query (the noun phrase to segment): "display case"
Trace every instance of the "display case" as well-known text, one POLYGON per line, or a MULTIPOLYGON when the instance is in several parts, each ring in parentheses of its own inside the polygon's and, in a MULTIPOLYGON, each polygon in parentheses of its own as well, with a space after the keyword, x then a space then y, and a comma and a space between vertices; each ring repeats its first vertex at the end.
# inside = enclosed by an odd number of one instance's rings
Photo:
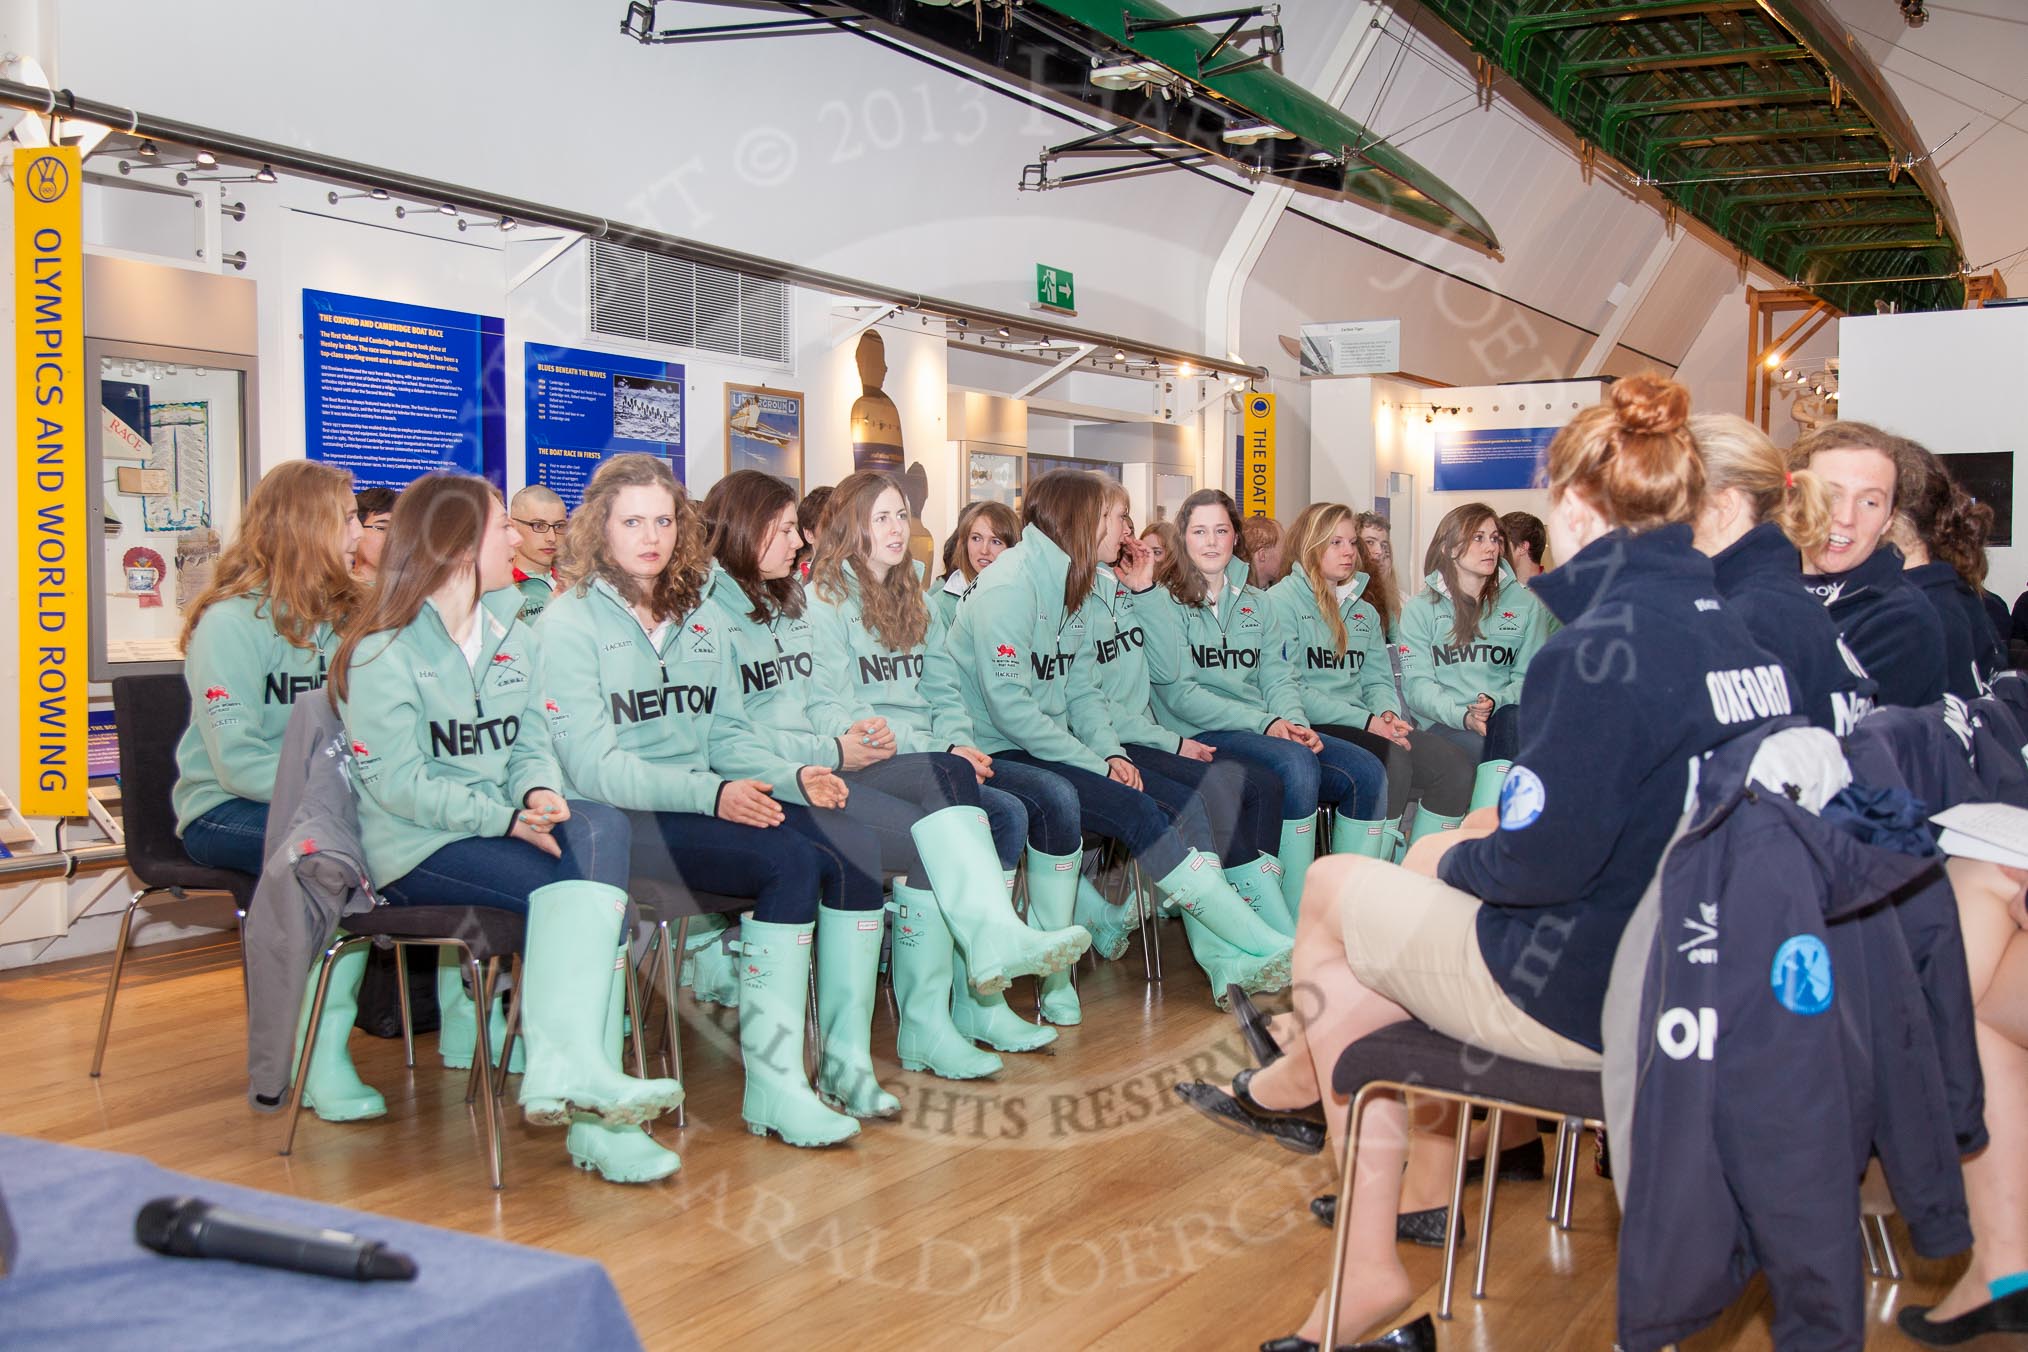
POLYGON ((1019 513, 1023 497, 1025 452, 1017 449, 987 450, 968 447, 966 453, 966 479, 964 501, 969 502, 990 501, 1000 503, 1019 513))
POLYGON ((97 682, 124 675, 180 671, 182 628, 187 607, 209 582, 223 539, 229 538, 257 467, 257 361, 252 356, 91 338, 85 345, 86 369, 98 403, 87 423, 87 457, 90 612, 90 678, 97 682))

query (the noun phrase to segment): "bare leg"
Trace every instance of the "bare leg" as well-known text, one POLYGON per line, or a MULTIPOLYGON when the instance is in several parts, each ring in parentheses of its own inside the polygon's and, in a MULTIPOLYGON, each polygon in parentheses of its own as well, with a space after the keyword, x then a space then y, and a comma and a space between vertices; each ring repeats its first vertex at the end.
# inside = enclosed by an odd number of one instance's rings
MULTIPOLYGON (((1333 855, 1311 866, 1294 951, 1293 976, 1303 1014, 1303 1037, 1282 1059, 1253 1077, 1252 1086, 1263 1105, 1294 1108, 1316 1101, 1344 1049, 1367 1034, 1410 1017, 1401 1007, 1362 986, 1348 965, 1339 923, 1340 898, 1381 881, 1373 871, 1391 867, 1369 859, 1333 855)), ((1359 1167, 1351 1200, 1340 1198, 1341 1224, 1349 1225, 1348 1278, 1341 1302, 1341 1322, 1347 1330, 1363 1329, 1400 1311, 1413 1296, 1413 1287, 1395 1251, 1395 1220, 1406 1153, 1406 1110, 1397 1101, 1382 1099, 1369 1103, 1362 1120, 1359 1167)), ((1322 1100, 1333 1151, 1342 1153, 1350 1116, 1350 1099, 1326 1092, 1322 1100)), ((1315 1341, 1323 1333, 1325 1296, 1320 1296, 1300 1334, 1315 1341)))
POLYGON ((1978 1016, 1977 1043, 1984 1080, 1989 1145, 1962 1165, 1976 1248, 1965 1275, 1931 1314, 1931 1319, 1948 1319, 1989 1301, 1988 1282, 2028 1269, 2028 1049, 2028 939, 2008 913, 2008 899, 2021 897, 2021 883, 1995 865, 1954 859, 1948 866, 1957 895, 1978 1016))

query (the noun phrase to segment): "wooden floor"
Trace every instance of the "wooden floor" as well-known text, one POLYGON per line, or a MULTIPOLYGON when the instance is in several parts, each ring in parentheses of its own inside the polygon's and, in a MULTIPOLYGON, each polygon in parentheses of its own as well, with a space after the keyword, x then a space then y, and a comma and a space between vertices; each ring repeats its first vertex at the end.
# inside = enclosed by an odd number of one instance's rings
MULTIPOLYGON (((504 1193, 488 1190, 459 1076, 442 1071, 426 1038, 414 1073, 402 1067, 400 1042, 353 1037, 360 1072, 388 1097, 388 1118, 338 1127, 307 1116, 292 1159, 275 1155, 280 1123, 245 1107, 243 1018, 234 951, 223 947, 144 956, 130 964, 103 1079, 87 1077, 105 966, 82 962, 0 976, 0 1132, 135 1154, 192 1174, 589 1256, 606 1264, 648 1347, 954 1347, 1245 1348, 1295 1328, 1325 1278, 1328 1234, 1308 1217, 1306 1200, 1328 1187, 1327 1165, 1214 1129, 1170 1094, 1177 1078, 1226 1077, 1243 1063, 1233 1030, 1172 932, 1165 985, 1146 986, 1136 958, 1083 974, 1086 1025, 1064 1032, 1053 1053, 1011 1058, 997 1081, 955 1084, 903 1073, 883 1054, 882 1078, 907 1106, 901 1121, 869 1124, 849 1147, 809 1152, 750 1137, 738 1116, 739 1074, 726 1024, 686 1002, 690 1125, 661 1132, 686 1161, 675 1178, 645 1188, 612 1186, 570 1168, 559 1130, 509 1127, 504 1193)), ((1466 1284, 1439 1340, 1444 1349, 1603 1349, 1612 1346, 1614 1201, 1585 1156, 1571 1232, 1547 1225, 1545 1184, 1502 1184, 1488 1299, 1472 1301, 1466 1284)), ((1871 1348, 1910 1347, 1891 1326, 1897 1304, 1931 1302, 1956 1270, 1908 1259, 1905 1281, 1870 1284, 1871 1348)), ((1764 1301, 1751 1296, 1689 1349, 1768 1348, 1764 1301)), ((1426 1289, 1415 1310, 1434 1309, 1440 1254, 1406 1247, 1405 1262, 1426 1289)), ((884 1008, 876 1015, 875 1046, 892 1051, 893 1028, 884 1008)), ((1468 1194, 1468 1223, 1478 1218, 1477 1185, 1468 1194)))

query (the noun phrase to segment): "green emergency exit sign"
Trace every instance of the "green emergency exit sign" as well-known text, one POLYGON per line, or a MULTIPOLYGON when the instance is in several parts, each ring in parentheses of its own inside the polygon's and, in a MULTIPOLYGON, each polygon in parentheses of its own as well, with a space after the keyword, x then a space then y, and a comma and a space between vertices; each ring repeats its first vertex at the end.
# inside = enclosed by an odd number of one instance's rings
POLYGON ((1035 306, 1072 314, 1076 311, 1073 274, 1069 270, 1037 264, 1036 271, 1035 306))

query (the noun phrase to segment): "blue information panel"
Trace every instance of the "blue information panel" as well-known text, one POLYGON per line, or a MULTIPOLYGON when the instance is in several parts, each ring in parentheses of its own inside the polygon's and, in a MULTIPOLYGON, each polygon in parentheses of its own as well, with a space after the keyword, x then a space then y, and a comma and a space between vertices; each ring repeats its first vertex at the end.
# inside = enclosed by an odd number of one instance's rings
POLYGON ((604 458, 629 451, 665 456, 679 481, 686 479, 684 367, 679 364, 531 343, 524 346, 525 482, 550 487, 572 511, 579 505, 591 477, 604 458))
POLYGON ((506 449, 504 321, 500 318, 307 289, 303 296, 307 456, 351 471, 356 487, 402 488, 421 475, 441 468, 482 475, 504 490, 506 449))
POLYGON ((1503 429, 1438 429, 1434 440, 1434 492, 1467 492, 1537 488, 1538 474, 1546 450, 1560 428, 1539 427, 1503 429))

